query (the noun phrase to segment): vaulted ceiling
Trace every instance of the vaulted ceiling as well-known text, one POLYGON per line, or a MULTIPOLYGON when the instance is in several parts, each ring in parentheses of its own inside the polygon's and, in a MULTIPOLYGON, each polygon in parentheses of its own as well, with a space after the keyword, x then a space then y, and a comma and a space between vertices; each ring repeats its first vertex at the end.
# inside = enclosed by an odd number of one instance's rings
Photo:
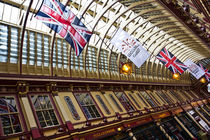
MULTIPOLYGON (((132 35, 142 43, 143 45, 151 55, 146 63, 159 64, 161 63, 155 57, 160 50, 165 47, 174 54, 177 58, 183 62, 187 59, 190 59, 194 62, 205 60, 205 65, 209 68, 210 44, 210 36, 209 31, 210 27, 209 8, 206 0, 200 1, 193 0, 189 1, 175 0, 70 0, 72 1, 64 0, 60 0, 63 4, 68 6, 83 22, 94 34, 93 34, 89 43, 84 52, 86 53, 89 46, 97 48, 97 59, 99 59, 102 51, 107 50, 110 54, 113 53, 119 54, 117 48, 110 43, 110 38, 112 38, 114 34, 119 27, 123 29, 132 35)), ((22 27, 23 28, 28 28, 48 34, 53 34, 49 28, 42 26, 40 22, 33 18, 34 15, 41 5, 41 1, 35 0, 1 0, 1 2, 5 4, 0 9, 4 11, 2 15, 8 12, 7 5, 13 6, 15 8, 11 10, 8 19, 1 19, 2 21, 12 23, 22 27), (27 19, 26 27, 24 27, 24 20, 27 19), (19 9, 16 13, 16 8, 19 9), (30 12, 27 14, 27 9, 30 12)), ((99 61, 97 64, 97 68, 99 68, 99 61)))

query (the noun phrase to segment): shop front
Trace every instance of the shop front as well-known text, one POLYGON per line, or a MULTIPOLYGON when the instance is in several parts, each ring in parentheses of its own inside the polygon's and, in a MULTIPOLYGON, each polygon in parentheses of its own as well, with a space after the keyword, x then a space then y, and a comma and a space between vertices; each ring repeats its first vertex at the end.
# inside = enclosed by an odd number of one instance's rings
POLYGON ((178 118, 188 130, 189 132, 190 130, 190 132, 193 136, 199 140, 200 139, 201 139, 199 135, 200 133, 201 135, 202 131, 198 125, 186 114, 188 113, 183 112, 177 115, 178 118))
POLYGON ((191 138, 188 134, 179 124, 173 117, 168 117, 161 120, 161 125, 169 136, 172 138, 170 139, 180 140, 191 139, 191 138))

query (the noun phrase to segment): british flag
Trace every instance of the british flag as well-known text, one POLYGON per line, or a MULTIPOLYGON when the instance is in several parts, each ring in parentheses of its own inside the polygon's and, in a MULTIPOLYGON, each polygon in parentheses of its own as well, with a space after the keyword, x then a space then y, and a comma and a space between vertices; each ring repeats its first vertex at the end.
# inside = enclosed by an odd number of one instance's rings
POLYGON ((186 66, 179 60, 171 53, 172 52, 167 51, 164 47, 158 54, 156 57, 170 70, 174 73, 178 73, 177 72, 181 74, 186 70, 187 70, 187 66, 186 66))
POLYGON ((46 25, 52 29, 65 39, 74 49, 76 53, 77 57, 81 53, 83 49, 90 39, 92 32, 88 31, 87 27, 82 23, 78 17, 65 6, 56 0, 44 0, 44 1, 41 7, 36 16, 36 18, 40 20, 46 25))
POLYGON ((205 73, 204 75, 207 81, 210 81, 210 70, 209 70, 202 65, 203 64, 198 64, 205 73))

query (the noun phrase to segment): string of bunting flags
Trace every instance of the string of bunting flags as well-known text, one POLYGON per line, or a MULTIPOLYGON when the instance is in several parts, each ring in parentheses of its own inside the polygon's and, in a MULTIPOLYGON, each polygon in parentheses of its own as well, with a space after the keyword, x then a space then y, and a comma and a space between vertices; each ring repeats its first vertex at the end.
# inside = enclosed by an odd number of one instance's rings
MULTIPOLYGON (((38 11, 36 15, 36 19, 40 20, 47 26, 53 30, 66 40, 71 46, 74 50, 78 57, 90 39, 92 34, 76 15, 72 12, 70 10, 67 6, 65 6, 56 0, 44 0, 38 11)), ((113 45, 123 54, 129 59, 139 68, 140 68, 143 63, 149 58, 151 54, 147 51, 139 41, 122 29, 118 28, 116 32, 113 36, 110 41, 112 45, 113 45)), ((198 79, 204 75, 208 82, 210 79, 210 71, 204 67, 200 64, 198 65, 194 63, 189 59, 183 63, 178 59, 170 52, 166 48, 162 48, 160 52, 157 54, 156 58, 168 68, 173 73, 178 73, 181 75, 187 69, 194 77, 198 79)))

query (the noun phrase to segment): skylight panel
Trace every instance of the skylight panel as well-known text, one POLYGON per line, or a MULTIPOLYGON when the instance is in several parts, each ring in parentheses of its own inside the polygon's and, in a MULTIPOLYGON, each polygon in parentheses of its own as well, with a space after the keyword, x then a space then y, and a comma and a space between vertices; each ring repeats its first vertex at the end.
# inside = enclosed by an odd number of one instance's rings
POLYGON ((11 12, 12 19, 11 17, 10 20, 11 18, 10 22, 16 24, 18 22, 19 18, 20 9, 16 8, 17 7, 12 7, 11 12))
POLYGON ((12 7, 9 5, 5 5, 4 8, 3 17, 3 21, 10 22, 11 18, 11 13, 12 7))
POLYGON ((0 19, 1 21, 3 17, 4 5, 3 3, 0 3, 0 19))

